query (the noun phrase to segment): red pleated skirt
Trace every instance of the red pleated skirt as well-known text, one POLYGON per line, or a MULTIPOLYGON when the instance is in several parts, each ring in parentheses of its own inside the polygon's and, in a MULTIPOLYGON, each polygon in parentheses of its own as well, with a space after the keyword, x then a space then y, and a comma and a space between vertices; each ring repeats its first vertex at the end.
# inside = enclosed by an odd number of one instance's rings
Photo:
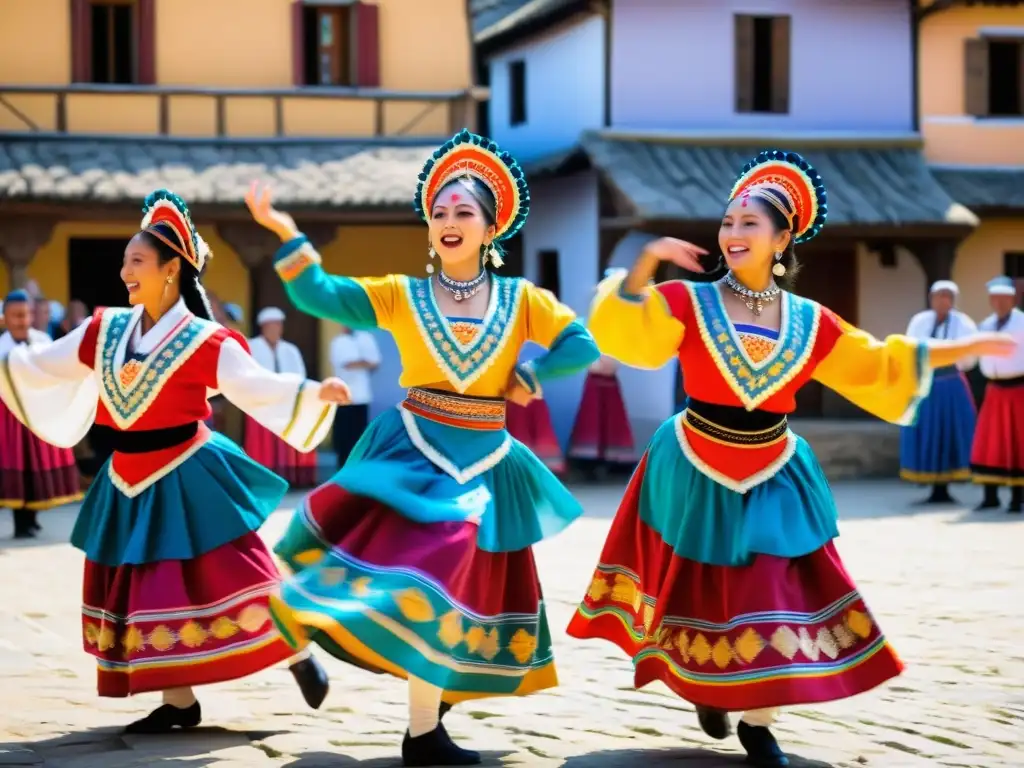
POLYGON ((634 440, 626 408, 617 377, 590 373, 586 379, 579 408, 570 439, 569 456, 575 459, 590 459, 621 463, 630 463, 636 460, 634 440))
POLYGON ((317 465, 316 452, 302 453, 291 446, 247 415, 245 423, 244 442, 243 449, 255 461, 274 472, 287 481, 293 488, 307 488, 315 485, 317 465))
POLYGON ((978 418, 971 454, 971 471, 974 482, 985 484, 1012 485, 1024 485, 1024 386, 1006 387, 990 382, 986 387, 984 399, 978 418))
POLYGON ((563 474, 566 468, 565 457, 554 430, 549 409, 545 401, 539 398, 532 401, 525 407, 509 402, 506 413, 506 429, 514 437, 524 444, 555 474, 563 474))

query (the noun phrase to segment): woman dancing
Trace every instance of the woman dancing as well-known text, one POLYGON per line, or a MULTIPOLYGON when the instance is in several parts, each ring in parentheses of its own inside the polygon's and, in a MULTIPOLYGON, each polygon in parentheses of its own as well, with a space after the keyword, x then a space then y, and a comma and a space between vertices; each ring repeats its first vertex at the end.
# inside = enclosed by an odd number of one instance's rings
POLYGON ((409 388, 405 402, 375 419, 335 478, 310 494, 275 551, 298 572, 270 608, 283 633, 299 648, 312 639, 338 659, 409 680, 409 726, 401 747, 405 766, 478 764, 481 755, 454 745, 438 718, 453 703, 479 697, 527 694, 557 685, 548 626, 531 545, 564 529, 583 512, 578 504, 539 459, 505 430, 506 400, 524 404, 542 395, 544 381, 584 369, 599 356, 589 333, 553 295, 520 278, 501 278, 484 268, 502 264, 496 242, 514 235, 527 218, 529 196, 520 166, 488 139, 463 131, 434 152, 421 174, 415 206, 428 225, 429 255, 440 259, 440 270, 432 277, 351 278, 326 275, 315 250, 287 215, 272 208, 268 191, 255 186, 248 200, 254 218, 283 240, 275 262, 292 300, 303 311, 355 328, 381 328, 393 334, 402 359, 401 385, 409 388), (515 365, 521 347, 530 340, 549 350, 526 366, 515 365))
MULTIPOLYGON (((273 626, 266 603, 280 580, 273 559, 256 532, 287 491, 286 482, 248 458, 234 443, 205 427, 209 394, 218 390, 230 401, 300 450, 313 450, 327 434, 335 404, 348 401, 347 387, 336 379, 317 384, 296 376, 266 371, 250 357, 244 337, 213 322, 200 279, 210 255, 180 197, 162 189, 147 197, 141 229, 127 244, 121 273, 132 309, 97 309, 91 320, 45 348, 15 347, 0 368, 0 397, 23 424, 47 442, 73 447, 94 424, 114 450, 82 504, 71 540, 85 555, 82 620, 84 648, 97 659, 99 696, 118 697, 161 690, 164 704, 126 729, 129 733, 160 733, 199 725, 202 712, 192 687, 240 678, 285 660, 294 653, 273 626)), ((293 658, 292 671, 309 705, 317 708, 327 693, 327 676, 311 656, 293 658)))
POLYGON ((700 273, 699 248, 677 240, 659 240, 646 249, 627 276, 608 277, 599 288, 589 323, 601 350, 634 367, 657 369, 678 355, 688 397, 686 409, 663 424, 652 439, 626 491, 587 594, 568 628, 570 636, 609 639, 633 659, 637 689, 657 679, 695 706, 704 732, 720 740, 730 733, 728 711, 744 711, 737 733, 751 763, 760 767, 789 765, 769 728, 780 707, 841 699, 872 688, 901 672, 902 664, 886 641, 831 543, 838 534, 836 507, 825 477, 808 444, 786 427, 797 391, 812 378, 886 421, 908 424, 931 382, 931 372, 969 356, 1010 353, 1014 343, 1001 333, 948 342, 892 336, 881 343, 820 305, 779 288, 772 275, 789 286, 797 266, 793 245, 816 236, 826 220, 826 191, 818 174, 803 158, 792 152, 766 151, 746 166, 734 187, 719 232, 719 245, 729 272, 718 282, 648 284, 662 259, 700 273))

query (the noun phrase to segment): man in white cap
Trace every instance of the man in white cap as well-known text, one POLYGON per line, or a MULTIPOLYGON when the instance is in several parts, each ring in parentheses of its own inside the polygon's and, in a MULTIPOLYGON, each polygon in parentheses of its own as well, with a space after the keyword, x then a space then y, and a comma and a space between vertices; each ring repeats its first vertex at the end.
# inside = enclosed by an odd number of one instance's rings
MULTIPOLYGON (((294 488, 310 487, 316 484, 316 452, 301 454, 250 417, 246 417, 245 427, 244 450, 254 459, 287 480, 294 488)), ((266 307, 258 313, 256 320, 260 334, 249 341, 252 357, 263 367, 276 372, 297 374, 306 377, 306 368, 301 352, 297 346, 283 339, 285 313, 278 307, 266 307)))
MULTIPOLYGON (((927 398, 921 403, 915 424, 901 429, 900 462, 902 480, 932 487, 931 495, 923 502, 929 504, 953 502, 947 486, 953 482, 965 482, 971 479, 970 460, 976 422, 976 407, 969 383, 962 372, 976 366, 974 359, 933 370, 933 385, 927 398)), ((953 308, 959 293, 957 284, 949 280, 939 280, 931 286, 929 297, 930 308, 913 315, 905 335, 919 340, 938 339, 954 341, 977 333, 977 326, 967 315, 953 308)))
POLYGON ((1024 313, 1017 308, 1017 291, 1014 281, 1008 277, 997 277, 987 283, 989 298, 993 313, 980 323, 979 331, 1004 331, 1014 336, 1019 344, 1013 355, 1006 357, 980 357, 980 369, 988 381, 979 417, 971 458, 973 481, 984 486, 985 497, 978 510, 999 508, 998 487, 1005 486, 1012 488, 1008 512, 1021 513, 1024 500, 1024 347, 1024 313))

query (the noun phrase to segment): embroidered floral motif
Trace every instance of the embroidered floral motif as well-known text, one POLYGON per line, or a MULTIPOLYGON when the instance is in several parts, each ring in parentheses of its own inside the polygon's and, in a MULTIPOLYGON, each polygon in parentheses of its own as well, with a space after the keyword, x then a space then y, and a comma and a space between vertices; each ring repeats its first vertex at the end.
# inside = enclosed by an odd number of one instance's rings
POLYGON ((759 360, 754 360, 738 334, 726 311, 716 283, 685 283, 690 294, 695 315, 702 339, 716 366, 731 390, 748 410, 753 410, 781 390, 802 371, 812 353, 819 325, 820 307, 814 302, 784 291, 782 299, 782 320, 779 339, 771 353, 759 360))
POLYGON ((134 313, 128 310, 108 310, 104 312, 97 342, 97 367, 101 376, 101 398, 116 425, 122 429, 128 429, 145 413, 159 395, 167 381, 216 330, 217 325, 193 319, 184 323, 143 361, 128 361, 118 370, 117 359, 123 359, 127 349, 127 337, 134 313))
POLYGON ((456 338, 459 343, 465 345, 471 343, 478 333, 479 323, 459 320, 449 322, 449 327, 453 336, 456 338))
POLYGON ((485 372, 502 351, 515 325, 523 293, 522 281, 514 278, 503 278, 494 276, 488 310, 470 341, 462 341, 447 319, 441 314, 428 279, 405 278, 405 283, 408 300, 425 344, 444 375, 457 391, 464 392, 485 372))

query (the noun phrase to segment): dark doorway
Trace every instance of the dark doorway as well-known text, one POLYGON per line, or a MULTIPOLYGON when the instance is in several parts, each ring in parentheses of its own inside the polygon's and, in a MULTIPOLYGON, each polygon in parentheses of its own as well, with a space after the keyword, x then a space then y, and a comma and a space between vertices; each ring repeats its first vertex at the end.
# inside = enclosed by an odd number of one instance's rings
POLYGON ((68 300, 80 300, 86 305, 90 313, 98 307, 128 307, 128 295, 120 275, 127 238, 70 238, 68 245, 69 291, 68 300))
POLYGON ((250 270, 251 303, 251 336, 258 335, 255 319, 261 309, 272 306, 280 308, 286 315, 284 335, 285 339, 295 344, 302 354, 307 370, 307 376, 314 379, 321 378, 319 346, 319 319, 297 310, 288 298, 281 280, 274 269, 272 261, 264 258, 258 266, 250 270))

